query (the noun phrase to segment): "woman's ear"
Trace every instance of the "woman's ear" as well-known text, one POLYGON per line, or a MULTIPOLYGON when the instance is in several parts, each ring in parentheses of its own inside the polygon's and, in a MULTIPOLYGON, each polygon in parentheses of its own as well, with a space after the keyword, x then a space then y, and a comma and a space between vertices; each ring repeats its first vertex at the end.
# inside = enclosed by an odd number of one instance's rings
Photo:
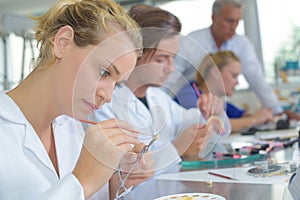
POLYGON ((220 78, 220 72, 217 66, 213 66, 212 68, 211 66, 210 72, 210 76, 216 78, 220 78))
POLYGON ((59 59, 62 58, 63 55, 68 46, 70 45, 74 38, 74 31, 72 27, 70 26, 63 26, 63 27, 59 29, 55 36, 54 41, 54 49, 55 57, 59 59))

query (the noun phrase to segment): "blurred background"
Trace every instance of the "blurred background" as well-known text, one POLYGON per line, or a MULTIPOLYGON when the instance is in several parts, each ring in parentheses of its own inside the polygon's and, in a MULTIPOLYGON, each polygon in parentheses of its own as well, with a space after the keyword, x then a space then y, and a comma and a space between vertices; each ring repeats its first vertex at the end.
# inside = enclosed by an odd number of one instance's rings
MULTIPOLYGON (((263 68, 267 82, 271 84, 281 98, 284 105, 286 97, 300 92, 300 71, 299 67, 300 49, 300 12, 298 12, 300 5, 300 0, 244 0, 244 5, 243 18, 240 22, 237 32, 241 34, 246 34, 254 45, 259 58, 263 64, 263 68)), ((36 45, 32 28, 34 25, 28 16, 41 14, 57 1, 55 0, 0 0, 0 34, 1 38, 0 43, 0 90, 7 90, 12 88, 20 81, 25 78, 32 69, 32 64, 37 55, 36 45)), ((142 3, 159 6, 175 14, 181 20, 183 27, 182 34, 187 34, 191 31, 209 26, 211 23, 211 11, 213 0, 115 0, 127 9, 134 4, 142 3)), ((260 106, 257 102, 255 95, 248 90, 248 85, 241 74, 239 81, 238 91, 232 100, 242 105, 247 104, 253 109, 260 106), (242 100, 247 98, 247 103, 242 100), (249 98, 254 100, 249 102, 249 98)), ((299 101, 296 97, 294 101, 299 101)))

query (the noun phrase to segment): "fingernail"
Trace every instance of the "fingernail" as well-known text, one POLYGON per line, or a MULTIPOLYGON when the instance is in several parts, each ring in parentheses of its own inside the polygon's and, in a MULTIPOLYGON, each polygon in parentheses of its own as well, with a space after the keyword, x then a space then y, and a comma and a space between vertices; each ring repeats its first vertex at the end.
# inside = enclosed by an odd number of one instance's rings
POLYGON ((128 156, 128 161, 131 162, 135 162, 137 158, 136 155, 137 154, 130 154, 129 158, 128 156))
POLYGON ((197 127, 197 129, 201 129, 205 127, 207 125, 203 124, 198 124, 197 127))

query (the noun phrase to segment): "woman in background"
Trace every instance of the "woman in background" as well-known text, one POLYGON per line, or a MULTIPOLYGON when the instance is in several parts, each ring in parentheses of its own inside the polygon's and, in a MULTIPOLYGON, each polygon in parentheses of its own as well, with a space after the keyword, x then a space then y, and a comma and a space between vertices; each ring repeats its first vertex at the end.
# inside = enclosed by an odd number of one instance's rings
POLYGON ((186 159, 199 159, 199 152, 207 152, 202 154, 203 156, 212 149, 216 141, 214 138, 210 144, 205 142, 211 133, 219 136, 220 130, 213 132, 213 126, 205 126, 207 119, 212 115, 220 116, 225 124, 226 136, 230 131, 230 126, 226 114, 225 114, 222 100, 217 97, 204 94, 200 96, 198 103, 199 107, 187 110, 180 106, 175 102, 164 92, 160 88, 164 83, 173 69, 173 59, 178 50, 179 36, 181 29, 181 24, 178 18, 171 13, 157 7, 142 5, 135 5, 129 10, 129 14, 142 28, 144 47, 143 54, 138 60, 134 70, 126 82, 115 90, 111 103, 107 104, 95 112, 95 116, 97 120, 104 120, 115 117, 126 121, 145 135, 140 135, 140 140, 146 143, 158 134, 158 140, 154 143, 152 147, 155 169, 165 170, 174 164, 179 162, 181 158, 186 159), (205 144, 209 147, 205 149, 205 144), (208 148, 208 152, 203 150, 208 148))
MULTIPOLYGON (((193 81, 179 90, 176 96, 176 101, 181 105, 186 108, 196 107, 197 95, 195 89, 203 93, 211 93, 217 96, 221 97, 228 96, 232 96, 234 92, 235 87, 238 83, 238 77, 241 72, 241 66, 239 58, 231 51, 220 51, 216 53, 211 53, 204 57, 198 68, 195 78, 195 81, 193 81)), ((245 112, 245 110, 240 109, 227 101, 226 106, 226 112, 230 120, 233 132, 237 132, 245 128, 256 125, 263 124, 269 122, 273 120, 273 114, 272 110, 268 109, 261 109, 252 115, 245 112)))

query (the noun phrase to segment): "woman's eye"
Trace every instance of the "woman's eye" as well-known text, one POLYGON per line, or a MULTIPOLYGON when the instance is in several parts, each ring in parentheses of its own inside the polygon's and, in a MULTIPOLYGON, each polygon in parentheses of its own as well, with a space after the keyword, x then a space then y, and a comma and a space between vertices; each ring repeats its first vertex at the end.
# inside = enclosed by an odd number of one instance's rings
POLYGON ((165 61, 162 59, 156 59, 155 62, 159 63, 163 63, 165 61))
POLYGON ((110 75, 109 71, 108 71, 104 69, 100 69, 100 73, 101 77, 108 77, 106 76, 110 75))

